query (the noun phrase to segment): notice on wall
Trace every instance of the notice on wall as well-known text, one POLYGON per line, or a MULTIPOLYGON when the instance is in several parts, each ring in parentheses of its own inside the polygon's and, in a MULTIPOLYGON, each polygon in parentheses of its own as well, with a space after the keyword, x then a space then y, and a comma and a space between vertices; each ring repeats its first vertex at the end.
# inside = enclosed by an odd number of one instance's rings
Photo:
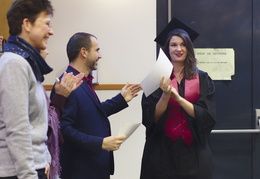
POLYGON ((215 49, 207 48, 195 48, 195 55, 197 59, 198 63, 198 68, 203 71, 207 72, 212 79, 215 80, 231 80, 231 78, 235 73, 235 58, 234 49, 230 48, 213 48, 215 49))
POLYGON ((92 84, 98 84, 98 70, 93 70, 92 73, 93 78, 94 77, 92 81, 92 84))

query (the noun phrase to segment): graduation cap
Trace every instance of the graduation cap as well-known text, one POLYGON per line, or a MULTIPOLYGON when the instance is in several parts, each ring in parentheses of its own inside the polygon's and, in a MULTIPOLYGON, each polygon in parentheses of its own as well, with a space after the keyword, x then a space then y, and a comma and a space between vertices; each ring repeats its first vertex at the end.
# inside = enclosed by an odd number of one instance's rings
POLYGON ((168 37, 169 33, 175 29, 181 29, 185 31, 189 36, 192 42, 200 35, 195 31, 186 25, 178 19, 175 17, 174 17, 161 32, 155 39, 154 41, 155 41, 161 45, 164 46, 168 37))

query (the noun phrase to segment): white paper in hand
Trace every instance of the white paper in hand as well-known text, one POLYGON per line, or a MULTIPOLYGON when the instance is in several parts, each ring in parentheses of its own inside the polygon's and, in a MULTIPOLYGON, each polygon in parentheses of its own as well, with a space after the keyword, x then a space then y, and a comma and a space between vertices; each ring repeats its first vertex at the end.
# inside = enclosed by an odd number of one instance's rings
POLYGON ((148 96, 160 87, 160 81, 162 77, 168 78, 171 75, 173 67, 172 63, 170 61, 163 51, 164 50, 160 49, 159 55, 155 64, 150 72, 143 80, 140 84, 144 92, 146 97, 148 96))
POLYGON ((120 128, 118 135, 124 135, 126 136, 125 140, 131 136, 134 132, 140 125, 142 123, 133 123, 135 124, 131 123, 127 123, 123 124, 120 128))

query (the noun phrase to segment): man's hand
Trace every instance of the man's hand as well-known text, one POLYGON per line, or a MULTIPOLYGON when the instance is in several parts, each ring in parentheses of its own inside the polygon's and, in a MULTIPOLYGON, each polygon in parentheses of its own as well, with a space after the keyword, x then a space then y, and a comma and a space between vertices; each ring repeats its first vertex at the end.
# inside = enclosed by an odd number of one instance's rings
POLYGON ((122 88, 121 93, 127 103, 128 102, 130 101, 135 97, 139 95, 137 94, 141 89, 141 88, 140 84, 133 84, 131 85, 128 83, 122 88))
POLYGON ((111 136, 104 138, 102 145, 102 149, 105 150, 110 151, 114 151, 118 150, 121 145, 124 141, 124 139, 127 137, 123 135, 120 136, 111 136))
POLYGON ((84 73, 79 73, 79 74, 75 76, 71 73, 68 73, 64 72, 64 74, 61 80, 62 81, 57 81, 55 84, 55 89, 56 93, 65 96, 63 97, 68 97, 72 91, 73 91, 79 87, 82 83, 83 81, 84 73))

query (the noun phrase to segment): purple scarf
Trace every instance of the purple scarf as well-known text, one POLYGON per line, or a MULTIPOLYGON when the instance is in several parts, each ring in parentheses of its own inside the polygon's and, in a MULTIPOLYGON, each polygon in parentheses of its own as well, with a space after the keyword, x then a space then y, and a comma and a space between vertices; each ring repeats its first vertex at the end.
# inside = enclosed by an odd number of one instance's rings
POLYGON ((55 179, 55 176, 60 176, 61 166, 60 168, 59 156, 60 152, 59 145, 60 138, 60 134, 59 125, 60 125, 59 118, 55 109, 55 107, 51 106, 50 105, 50 100, 45 92, 49 108, 48 109, 48 123, 49 127, 48 132, 48 139, 46 143, 48 147, 48 149, 52 157, 50 167, 50 179, 55 179))

